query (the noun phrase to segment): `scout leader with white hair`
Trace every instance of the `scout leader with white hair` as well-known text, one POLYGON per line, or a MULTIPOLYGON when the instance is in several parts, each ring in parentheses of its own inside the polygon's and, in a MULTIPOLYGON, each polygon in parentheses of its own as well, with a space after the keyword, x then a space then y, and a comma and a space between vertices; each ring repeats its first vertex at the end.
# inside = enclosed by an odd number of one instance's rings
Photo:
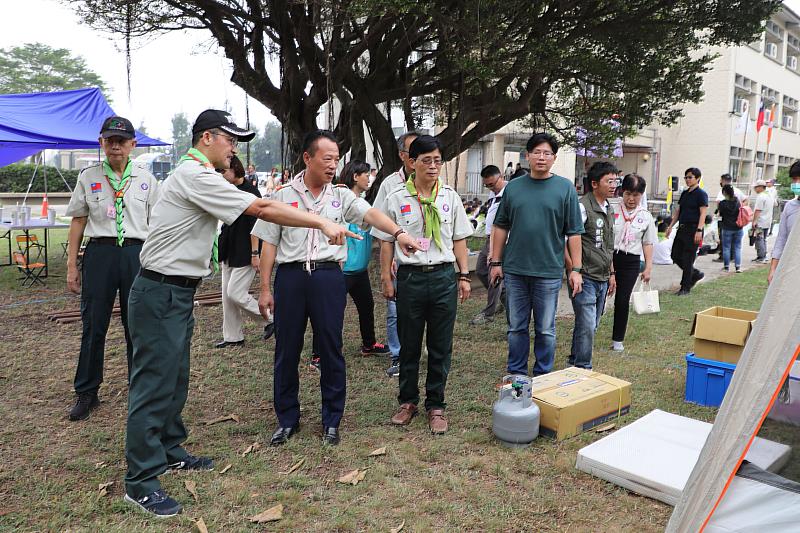
MULTIPOLYGON (((468 219, 461 199, 457 192, 439 180, 443 163, 441 142, 435 137, 424 135, 416 138, 410 145, 409 154, 413 168, 404 187, 389 194, 386 201, 386 212, 423 245, 423 252, 410 256, 400 254, 402 244, 398 239, 393 249, 399 264, 397 274, 397 303, 400 344, 398 412, 390 419, 394 425, 408 425, 418 411, 419 396, 418 380, 423 334, 427 335, 428 364, 425 405, 430 430, 434 435, 447 432, 448 423, 445 417, 445 389, 452 356, 453 332, 459 298, 463 302, 470 294, 471 286, 467 261, 468 253, 466 240, 474 231, 468 219), (454 271, 454 262, 457 266, 458 277, 454 271)), ((384 297, 391 298, 395 296, 393 284, 384 282, 384 297)), ((392 241, 392 234, 377 234, 382 241, 392 241)))
MULTIPOLYGON (((274 310, 276 344, 274 374, 274 406, 279 425, 271 437, 271 446, 283 445, 299 430, 300 416, 298 367, 307 323, 310 318, 320 361, 323 435, 322 444, 337 445, 340 439, 339 426, 344 410, 346 394, 346 371, 342 348, 342 333, 346 294, 346 285, 341 266, 347 259, 347 248, 339 243, 326 243, 318 231, 284 227, 275 223, 258 221, 251 232, 263 241, 261 267, 261 289, 259 304, 263 314, 274 310), (274 283, 274 297, 270 285, 274 264, 278 263, 274 283)), ((272 197, 297 211, 318 214, 337 226, 352 223, 365 227, 371 226, 395 238, 403 253, 410 255, 422 247, 398 225, 343 185, 332 186, 340 158, 337 140, 330 131, 317 130, 306 135, 302 149, 305 168, 272 197)))
POLYGON ((188 391, 190 359, 189 354, 194 325, 193 306, 194 295, 201 278, 209 274, 213 246, 219 220, 230 226, 242 213, 278 224, 309 227, 322 231, 320 238, 340 246, 353 234, 331 220, 271 200, 261 199, 238 189, 214 169, 228 169, 240 141, 250 141, 255 133, 238 127, 227 112, 209 109, 199 115, 193 126, 192 147, 159 190, 159 198, 153 209, 148 237, 141 253, 141 270, 132 287, 129 302, 129 319, 133 350, 130 381, 126 445, 127 474, 125 478, 126 500, 153 516, 173 516, 181 511, 181 506, 161 489, 158 477, 167 470, 209 470, 213 468, 212 459, 190 455, 182 446, 188 434, 181 417, 188 391))
POLYGON ((124 117, 113 116, 106 119, 101 126, 99 142, 106 159, 100 164, 88 167, 81 172, 70 200, 66 215, 73 217, 70 224, 67 266, 67 287, 69 291, 81 295, 82 339, 74 383, 77 399, 69 414, 69 419, 74 421, 88 419, 92 410, 99 405, 98 391, 103 381, 104 347, 113 307, 118 291, 121 310, 121 320, 125 335, 128 371, 131 367, 132 347, 129 332, 127 306, 131 286, 140 268, 139 255, 148 232, 148 223, 157 192, 158 182, 151 173, 133 163, 129 156, 136 145, 134 126, 124 117), (89 237, 81 270, 76 262, 83 237, 89 237))

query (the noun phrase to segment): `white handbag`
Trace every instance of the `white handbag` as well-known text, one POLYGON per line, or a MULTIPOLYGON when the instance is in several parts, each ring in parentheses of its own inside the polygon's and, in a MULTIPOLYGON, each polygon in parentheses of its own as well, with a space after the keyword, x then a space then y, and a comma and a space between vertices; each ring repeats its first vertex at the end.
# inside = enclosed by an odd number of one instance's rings
POLYGON ((659 313, 660 309, 659 294, 657 290, 651 290, 649 282, 642 282, 638 284, 639 290, 634 289, 632 296, 632 301, 634 310, 638 315, 647 314, 659 313))

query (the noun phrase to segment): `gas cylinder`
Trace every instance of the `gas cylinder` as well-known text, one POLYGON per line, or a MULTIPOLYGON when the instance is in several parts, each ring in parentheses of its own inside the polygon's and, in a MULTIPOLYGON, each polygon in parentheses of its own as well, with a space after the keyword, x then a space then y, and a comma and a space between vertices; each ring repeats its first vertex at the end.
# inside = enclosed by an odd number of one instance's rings
POLYGON ((506 375, 499 391, 499 397, 493 407, 493 433, 503 445, 515 448, 528 447, 539 434, 540 416, 540 411, 537 405, 532 401, 531 388, 531 381, 529 377, 520 375, 506 375))

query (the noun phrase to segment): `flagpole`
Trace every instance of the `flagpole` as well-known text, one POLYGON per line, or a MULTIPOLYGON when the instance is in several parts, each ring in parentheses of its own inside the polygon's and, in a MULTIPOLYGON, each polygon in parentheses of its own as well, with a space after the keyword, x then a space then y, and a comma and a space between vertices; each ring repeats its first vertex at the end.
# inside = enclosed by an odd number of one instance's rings
POLYGON ((775 104, 773 103, 770 109, 770 117, 768 125, 767 136, 767 141, 765 151, 764 173, 761 179, 766 179, 766 169, 769 159, 769 148, 771 141, 772 135, 772 131, 774 126, 775 104))
POLYGON ((749 105, 745 112, 746 118, 745 123, 745 127, 741 150, 736 177, 737 182, 741 177, 744 159, 746 153, 745 149, 747 137, 749 126, 749 105))

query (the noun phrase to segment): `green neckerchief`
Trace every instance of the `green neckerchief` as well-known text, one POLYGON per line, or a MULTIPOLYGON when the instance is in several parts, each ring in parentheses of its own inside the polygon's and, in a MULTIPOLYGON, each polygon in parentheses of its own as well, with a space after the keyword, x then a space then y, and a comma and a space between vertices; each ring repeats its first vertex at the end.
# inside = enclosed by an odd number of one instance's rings
POLYGON ((119 247, 123 246, 124 239, 123 218, 123 198, 129 184, 132 168, 132 162, 129 158, 121 178, 118 178, 106 159, 103 164, 103 167, 109 184, 114 191, 115 201, 115 220, 117 232, 117 243, 119 247))
MULTIPOLYGON (((207 157, 202 152, 192 147, 185 155, 180 158, 179 164, 185 161, 192 160, 199 162, 205 167, 210 168, 214 168, 207 157)), ((212 245, 211 266, 213 273, 215 274, 219 271, 218 248, 218 234, 216 234, 212 245)))
POLYGON ((411 195, 416 197, 420 205, 423 215, 424 237, 432 240, 440 250, 445 250, 441 238, 441 222, 440 215, 435 203, 441 182, 437 179, 430 198, 422 198, 417 191, 414 183, 415 173, 411 173, 406 183, 406 189, 411 195))
POLYGON ((197 161, 206 167, 210 168, 214 168, 207 157, 201 152, 194 148, 190 148, 185 156, 180 157, 179 164, 185 161, 189 160, 193 160, 197 161))

